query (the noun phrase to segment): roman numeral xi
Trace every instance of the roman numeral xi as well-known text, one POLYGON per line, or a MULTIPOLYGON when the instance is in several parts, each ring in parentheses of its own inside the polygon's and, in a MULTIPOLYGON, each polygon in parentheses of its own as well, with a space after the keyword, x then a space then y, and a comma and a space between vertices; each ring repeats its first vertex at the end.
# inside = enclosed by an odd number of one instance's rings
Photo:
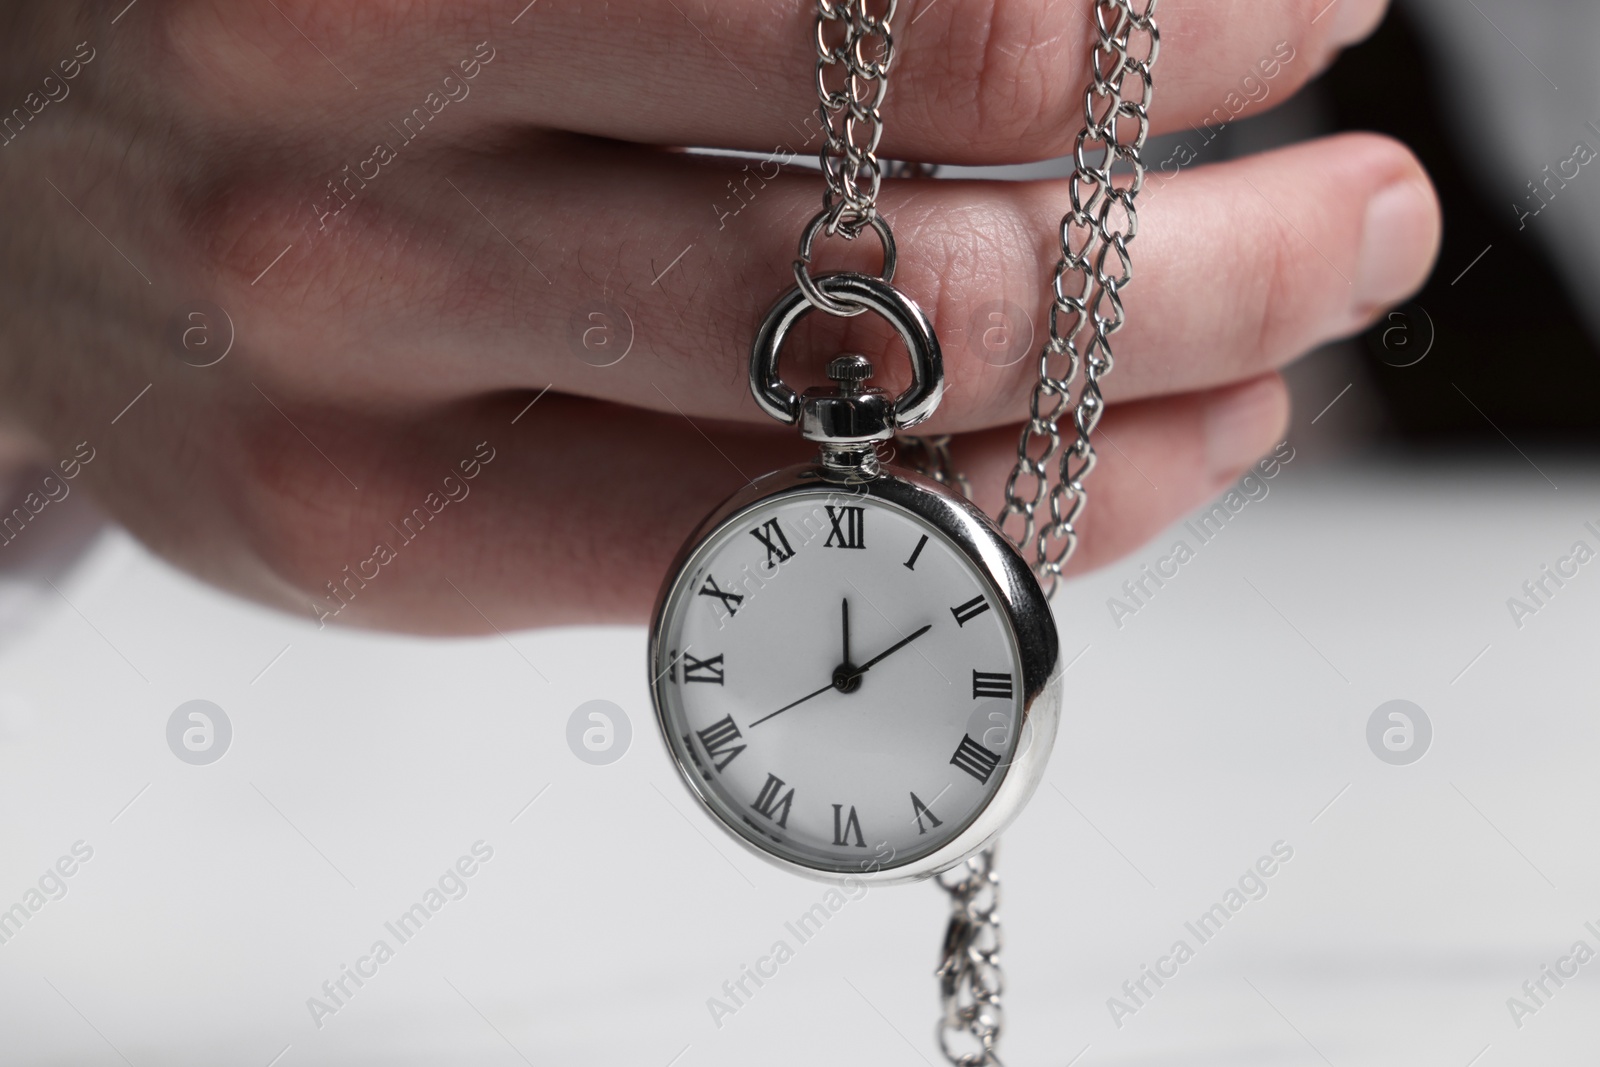
POLYGON ((766 567, 773 567, 793 557, 795 553, 780 527, 778 520, 774 518, 766 521, 756 528, 749 531, 765 548, 767 552, 766 567))

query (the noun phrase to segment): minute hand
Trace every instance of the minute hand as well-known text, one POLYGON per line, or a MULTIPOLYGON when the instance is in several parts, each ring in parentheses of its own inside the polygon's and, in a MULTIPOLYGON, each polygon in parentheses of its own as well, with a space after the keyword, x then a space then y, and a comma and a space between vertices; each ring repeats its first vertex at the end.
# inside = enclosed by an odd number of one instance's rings
POLYGON ((849 677, 858 677, 866 672, 872 667, 921 636, 931 629, 931 624, 925 625, 850 672, 849 677))

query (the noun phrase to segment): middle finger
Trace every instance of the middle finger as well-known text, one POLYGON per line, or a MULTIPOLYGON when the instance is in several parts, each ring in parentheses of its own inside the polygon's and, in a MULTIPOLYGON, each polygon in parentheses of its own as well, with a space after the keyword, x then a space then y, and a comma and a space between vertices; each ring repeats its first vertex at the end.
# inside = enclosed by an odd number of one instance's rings
MULTIPOLYGON (((700 417, 766 422, 748 393, 744 368, 757 323, 776 297, 793 286, 794 240, 817 206, 817 178, 701 158, 608 145, 557 143, 517 159, 433 163, 416 181, 377 186, 347 205, 328 236, 305 238, 302 205, 285 199, 290 184, 269 177, 208 215, 242 330, 300 356, 275 369, 299 388, 429 400, 552 384, 555 390, 700 417), (381 354, 381 359, 325 359, 327 351, 381 354), (262 278, 262 268, 290 243, 294 248, 262 278)), ((1152 181, 1143 200, 1127 329, 1118 336, 1119 372, 1106 380, 1107 398, 1119 401, 1212 387, 1274 369, 1318 342, 1357 329, 1381 306, 1401 299, 1426 277, 1439 237, 1437 206, 1425 175, 1405 148, 1373 135, 1348 135, 1152 181)), ((894 283, 927 310, 945 346, 950 393, 929 432, 960 432, 1015 422, 1033 380, 1047 315, 1065 182, 908 181, 886 185, 881 207, 894 224, 903 258, 894 283), (997 311, 1020 333, 998 353, 988 341, 997 311)), ((821 364, 838 351, 860 351, 875 359, 881 384, 892 389, 907 378, 889 332, 869 314, 843 321, 814 312, 787 348, 782 370, 792 385, 816 379, 821 364)), ((852 246, 823 240, 817 269, 879 269, 877 241, 866 235, 852 246)))

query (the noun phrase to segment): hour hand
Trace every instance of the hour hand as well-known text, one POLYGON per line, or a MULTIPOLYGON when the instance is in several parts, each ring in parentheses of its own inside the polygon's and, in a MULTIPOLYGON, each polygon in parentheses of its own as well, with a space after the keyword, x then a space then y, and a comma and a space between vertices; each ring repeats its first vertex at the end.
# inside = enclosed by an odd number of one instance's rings
POLYGON ((865 663, 849 672, 849 677, 858 677, 880 662, 918 638, 931 629, 931 623, 915 631, 865 663))

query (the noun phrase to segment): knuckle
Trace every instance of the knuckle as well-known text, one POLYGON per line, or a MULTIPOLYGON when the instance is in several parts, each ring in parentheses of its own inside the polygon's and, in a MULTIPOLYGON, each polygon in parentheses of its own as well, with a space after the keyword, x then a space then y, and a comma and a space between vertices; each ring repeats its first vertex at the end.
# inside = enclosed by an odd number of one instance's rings
POLYGON ((320 447, 339 453, 347 438, 336 431, 330 420, 286 407, 287 416, 274 412, 264 398, 254 398, 262 410, 243 420, 238 433, 238 477, 227 503, 253 555, 279 585, 309 597, 320 596, 340 574, 340 569, 366 531, 361 519, 369 496, 384 498, 383 486, 364 486, 359 505, 354 488, 287 421, 291 416, 320 447))
POLYGON ((1033 0, 958 0, 950 5, 940 50, 928 52, 907 81, 920 82, 906 96, 927 102, 926 122, 975 157, 1029 160, 1059 154, 1076 128, 1062 117, 1075 115, 1088 26, 1075 26, 1073 10, 1061 5, 1041 5, 1033 0))
POLYGON ((1246 300, 1245 321, 1252 324, 1253 344, 1240 352, 1243 371, 1252 372, 1266 365, 1275 365, 1307 343, 1314 327, 1317 284, 1310 273, 1319 267, 1326 270, 1318 255, 1307 256, 1306 238, 1281 215, 1269 210, 1257 215, 1263 222, 1257 242, 1246 300))

